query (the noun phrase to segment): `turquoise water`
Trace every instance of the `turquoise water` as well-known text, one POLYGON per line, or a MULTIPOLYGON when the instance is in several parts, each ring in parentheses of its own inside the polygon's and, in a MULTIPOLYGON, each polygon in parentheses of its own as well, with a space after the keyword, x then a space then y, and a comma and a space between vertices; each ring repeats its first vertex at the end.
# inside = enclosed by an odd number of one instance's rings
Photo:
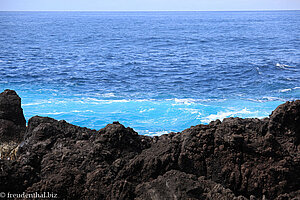
POLYGON ((272 110, 282 103, 281 101, 256 102, 241 100, 216 100, 212 101, 208 100, 180 99, 154 100, 105 100, 97 98, 82 98, 78 97, 69 99, 61 98, 51 98, 37 99, 33 101, 30 99, 23 99, 23 107, 27 118, 37 114, 43 116, 50 116, 57 119, 64 119, 71 123, 96 129, 103 128, 106 124, 118 120, 126 126, 132 127, 141 134, 154 135, 164 134, 173 131, 180 131, 194 125, 202 123, 206 124, 213 120, 233 116, 237 116, 245 118, 250 117, 257 117, 262 118, 269 115, 272 110))
POLYGON ((118 121, 142 134, 157 135, 173 131, 180 131, 191 126, 230 116, 265 118, 280 104, 288 100, 300 99, 300 11, 272 12, 0 12, 0 89, 15 89, 22 98, 22 104, 27 120, 34 115, 47 116, 68 121, 77 125, 98 129, 114 121, 118 121))

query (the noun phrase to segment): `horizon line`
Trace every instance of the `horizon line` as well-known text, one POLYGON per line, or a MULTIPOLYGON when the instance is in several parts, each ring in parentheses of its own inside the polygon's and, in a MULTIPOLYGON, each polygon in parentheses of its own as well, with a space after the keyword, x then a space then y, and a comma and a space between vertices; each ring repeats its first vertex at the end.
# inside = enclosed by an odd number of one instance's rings
POLYGON ((300 11, 300 9, 254 9, 252 10, 0 10, 0 12, 246 12, 273 11, 300 11))

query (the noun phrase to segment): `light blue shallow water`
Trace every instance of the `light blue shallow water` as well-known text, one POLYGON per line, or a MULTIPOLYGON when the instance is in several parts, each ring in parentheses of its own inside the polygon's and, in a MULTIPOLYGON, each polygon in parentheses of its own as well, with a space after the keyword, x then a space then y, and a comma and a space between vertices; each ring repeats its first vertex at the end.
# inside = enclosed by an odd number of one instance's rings
POLYGON ((26 119, 36 115, 49 116, 82 126, 98 129, 115 120, 133 128, 140 133, 152 135, 181 130, 200 123, 208 123, 212 120, 231 116, 248 117, 266 117, 280 104, 288 100, 300 99, 300 11, 271 12, 0 12, 0 89, 15 89, 21 97, 26 119))

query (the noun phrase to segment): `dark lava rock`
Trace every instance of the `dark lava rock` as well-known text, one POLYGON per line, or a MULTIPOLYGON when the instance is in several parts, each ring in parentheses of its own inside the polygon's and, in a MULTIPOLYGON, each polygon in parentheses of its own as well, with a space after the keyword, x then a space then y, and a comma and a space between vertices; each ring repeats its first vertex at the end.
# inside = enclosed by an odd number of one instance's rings
MULTIPOLYGON (((38 191, 55 192, 61 197, 72 199, 103 199, 109 195, 116 176, 119 171, 126 163, 145 149, 150 147, 151 138, 139 135, 130 128, 126 128, 122 125, 118 123, 110 124, 98 131, 88 129, 79 127, 69 124, 64 121, 57 121, 53 119, 35 116, 29 120, 24 144, 20 149, 20 156, 18 162, 23 166, 28 166, 35 169, 35 176, 40 179, 32 183, 25 191, 29 193, 38 191)), ((6 188, 8 192, 10 188, 6 188)))
POLYGON ((19 154, 16 161, 0 160, 0 191, 15 193, 51 192, 56 193, 60 199, 151 199, 155 200, 184 199, 281 199, 300 199, 300 162, 299 129, 300 101, 286 102, 277 108, 268 119, 251 119, 229 118, 212 122, 208 125, 198 125, 185 130, 179 133, 172 133, 157 137, 139 136, 133 129, 125 127, 118 122, 113 123, 98 131, 71 125, 64 121, 58 121, 50 118, 36 116, 29 120, 24 139, 19 148, 19 154))
POLYGON ((26 126, 26 122, 24 117, 22 108, 21 107, 21 99, 17 94, 15 91, 6 89, 8 90, 6 90, 0 94, 0 119, 3 119, 8 120, 14 122, 14 124, 24 127, 26 126))
POLYGON ((26 123, 21 106, 21 99, 14 90, 6 90, 0 94, 0 143, 7 142, 11 140, 20 140, 23 136, 26 127, 26 123))
POLYGON ((224 188, 222 185, 209 180, 206 180, 203 176, 198 178, 197 176, 191 174, 187 174, 176 170, 172 170, 167 172, 162 176, 158 176, 155 180, 137 185, 136 190, 137 200, 158 200, 181 199, 187 199, 191 200, 204 199, 223 199, 242 200, 247 198, 242 196, 236 197, 234 193, 229 189, 224 188))

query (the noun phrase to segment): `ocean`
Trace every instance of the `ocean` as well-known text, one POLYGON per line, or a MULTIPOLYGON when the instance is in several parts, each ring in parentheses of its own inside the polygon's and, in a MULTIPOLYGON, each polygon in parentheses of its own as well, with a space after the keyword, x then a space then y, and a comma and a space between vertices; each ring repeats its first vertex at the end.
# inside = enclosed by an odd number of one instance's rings
POLYGON ((0 90, 15 89, 21 98, 26 119, 36 115, 52 117, 59 120, 63 119, 73 124, 94 129, 101 129, 107 124, 116 121, 133 128, 140 134, 151 135, 159 135, 173 131, 177 132, 198 124, 206 124, 213 120, 228 117, 239 117, 243 118, 254 117, 260 118, 267 117, 277 106, 286 101, 300 99, 300 11, 262 11, 258 12, 0 12, 0 90))

